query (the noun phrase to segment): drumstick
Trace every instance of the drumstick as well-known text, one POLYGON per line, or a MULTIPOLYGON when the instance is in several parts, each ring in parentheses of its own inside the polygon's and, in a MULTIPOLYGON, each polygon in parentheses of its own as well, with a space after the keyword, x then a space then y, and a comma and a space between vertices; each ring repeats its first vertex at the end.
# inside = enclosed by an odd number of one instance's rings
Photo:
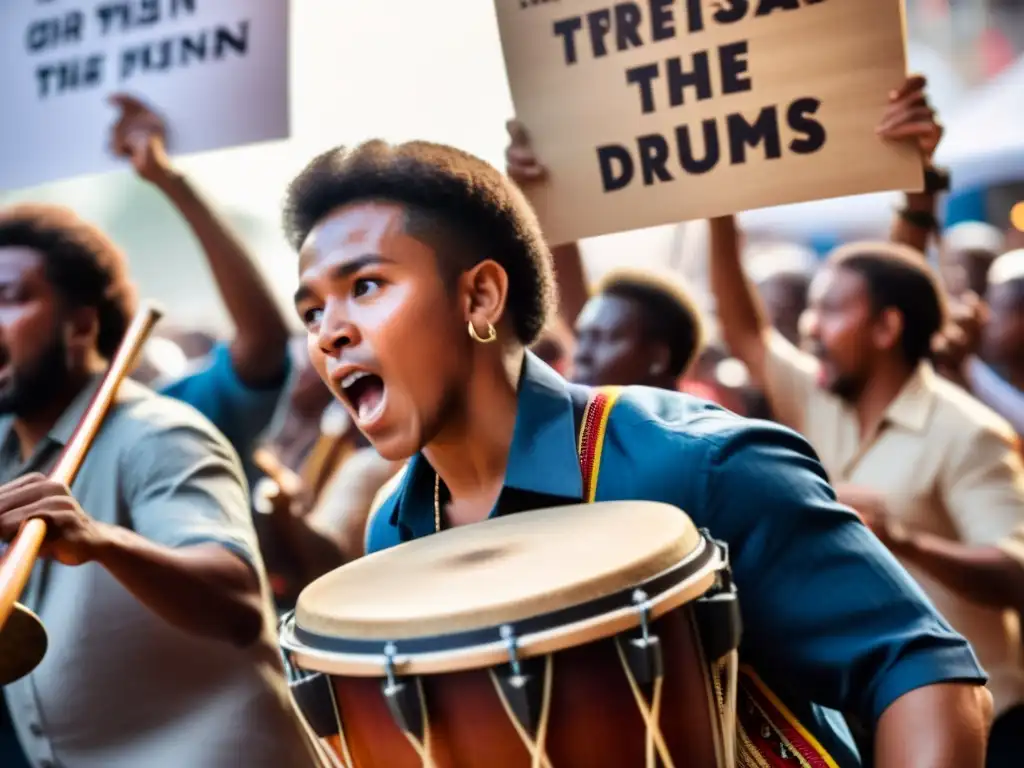
MULTIPOLYGON (((130 324, 120 345, 87 409, 50 475, 51 479, 70 486, 113 401, 121 381, 126 377, 154 326, 164 313, 153 302, 144 302, 130 324)), ((26 584, 47 533, 47 526, 44 520, 34 517, 25 523, 12 542, 0 566, 0 629, 5 624, 26 584)))
POLYGON ((278 489, 291 499, 297 499, 302 492, 304 485, 302 478, 294 471, 282 463, 278 456, 268 448, 262 447, 256 450, 253 455, 253 464, 277 485, 278 489))

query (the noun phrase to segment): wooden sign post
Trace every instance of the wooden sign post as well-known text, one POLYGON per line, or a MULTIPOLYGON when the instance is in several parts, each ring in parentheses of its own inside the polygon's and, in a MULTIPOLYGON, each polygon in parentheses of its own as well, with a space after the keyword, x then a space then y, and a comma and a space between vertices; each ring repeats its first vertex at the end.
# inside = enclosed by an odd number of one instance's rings
POLYGON ((518 119, 526 126, 538 155, 551 177, 530 192, 550 243, 786 203, 885 190, 922 188, 921 160, 913 146, 886 144, 874 133, 891 91, 904 81, 906 70, 902 0, 641 0, 613 3, 608 0, 495 0, 507 68, 518 119))

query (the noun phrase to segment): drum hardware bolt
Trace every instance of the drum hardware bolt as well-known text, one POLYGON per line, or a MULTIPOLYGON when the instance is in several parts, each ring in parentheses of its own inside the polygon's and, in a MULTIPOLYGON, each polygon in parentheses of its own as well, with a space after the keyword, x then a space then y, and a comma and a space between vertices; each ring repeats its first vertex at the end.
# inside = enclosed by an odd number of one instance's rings
POLYGON ((397 649, 394 643, 390 642, 384 646, 383 652, 385 657, 385 667, 386 685, 387 689, 394 690, 397 686, 397 679, 395 673, 395 666, 394 659, 397 653, 397 649))
POLYGON ((650 641, 649 623, 650 615, 650 607, 647 594, 642 590, 638 589, 633 592, 633 601, 640 611, 640 615, 642 639, 644 645, 648 645, 650 641))
POLYGON ((502 639, 504 640, 507 646, 509 655, 511 671, 515 677, 522 677, 520 662, 518 656, 518 642, 514 630, 511 625, 506 624, 501 626, 499 631, 502 639))

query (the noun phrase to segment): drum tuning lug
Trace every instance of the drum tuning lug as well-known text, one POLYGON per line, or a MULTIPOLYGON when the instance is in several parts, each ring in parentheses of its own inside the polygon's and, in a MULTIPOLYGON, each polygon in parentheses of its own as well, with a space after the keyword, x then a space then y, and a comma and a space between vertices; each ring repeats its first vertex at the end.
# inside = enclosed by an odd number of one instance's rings
POLYGON ((423 737, 423 705, 420 686, 416 680, 401 680, 396 676, 394 659, 398 650, 393 643, 387 643, 384 648, 385 664, 385 680, 382 685, 382 691, 387 705, 394 719, 400 728, 420 741, 423 737))
POLYGON ((701 529, 702 533, 709 542, 719 550, 721 564, 717 573, 714 585, 701 597, 695 601, 694 608, 705 654, 709 661, 716 661, 739 647, 742 635, 742 625, 738 592, 732 579, 728 544, 714 540, 706 529, 701 529))
POLYGON ((532 736, 536 735, 542 700, 541 674, 524 671, 524 666, 533 664, 533 660, 520 661, 518 654, 518 642, 513 629, 510 625, 503 625, 499 631, 508 648, 509 655, 508 672, 496 671, 495 676, 508 705, 525 730, 532 736))
POLYGON ((647 594, 641 590, 636 590, 633 594, 633 601, 639 610, 640 618, 640 636, 627 639, 623 647, 630 670, 639 686, 648 687, 663 675, 663 657, 659 638, 650 631, 650 606, 647 594))

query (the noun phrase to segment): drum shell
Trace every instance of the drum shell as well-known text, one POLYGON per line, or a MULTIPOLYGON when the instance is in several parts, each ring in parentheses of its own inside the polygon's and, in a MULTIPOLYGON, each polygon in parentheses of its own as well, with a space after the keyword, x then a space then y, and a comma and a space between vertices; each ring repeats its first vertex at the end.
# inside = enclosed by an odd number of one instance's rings
MULTIPOLYGON (((545 747, 552 768, 617 768, 646 765, 647 729, 613 639, 605 637, 554 653, 550 708, 545 747)), ((426 700, 431 739, 431 752, 437 768, 530 767, 531 759, 498 694, 488 668, 420 677, 426 700)), ((704 657, 692 602, 665 614, 650 626, 662 646, 664 675, 659 726, 675 765, 713 768, 721 763, 722 745, 720 706, 713 682, 713 672, 704 657)), ((422 762, 395 721, 382 694, 382 679, 330 676, 352 768, 421 768, 422 762)), ((340 758, 345 757, 339 736, 327 740, 340 758)))

